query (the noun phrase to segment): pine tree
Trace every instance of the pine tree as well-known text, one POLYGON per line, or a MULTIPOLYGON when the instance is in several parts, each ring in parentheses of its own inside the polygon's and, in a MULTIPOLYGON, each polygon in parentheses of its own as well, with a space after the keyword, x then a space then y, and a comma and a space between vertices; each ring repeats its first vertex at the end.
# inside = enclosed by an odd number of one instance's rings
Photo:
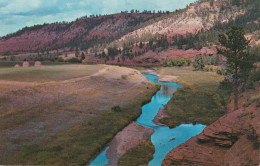
POLYGON ((216 48, 218 49, 218 53, 221 54, 227 58, 227 64, 234 72, 233 71, 234 95, 234 110, 238 110, 238 89, 239 83, 238 85, 239 77, 239 70, 242 69, 245 64, 248 60, 248 55, 245 50, 249 47, 249 42, 245 37, 245 32, 243 28, 241 27, 236 27, 234 26, 224 34, 219 35, 219 41, 222 47, 223 48, 216 48))

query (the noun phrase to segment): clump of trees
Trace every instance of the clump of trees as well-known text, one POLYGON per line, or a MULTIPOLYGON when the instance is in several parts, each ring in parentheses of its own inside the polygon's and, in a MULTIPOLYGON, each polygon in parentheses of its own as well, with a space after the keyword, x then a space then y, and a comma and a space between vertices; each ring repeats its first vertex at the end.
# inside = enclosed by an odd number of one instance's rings
POLYGON ((203 70, 203 69, 205 65, 205 59, 203 55, 199 54, 200 55, 196 55, 194 59, 194 62, 192 64, 195 70, 203 70))

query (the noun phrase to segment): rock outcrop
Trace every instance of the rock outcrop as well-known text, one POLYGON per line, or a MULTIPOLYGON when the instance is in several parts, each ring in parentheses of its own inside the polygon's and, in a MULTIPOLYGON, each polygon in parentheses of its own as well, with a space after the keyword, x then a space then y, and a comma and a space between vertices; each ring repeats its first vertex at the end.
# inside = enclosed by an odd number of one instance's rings
MULTIPOLYGON (((248 106, 243 105, 243 101, 247 102, 248 95, 245 93, 240 101, 240 108, 236 111, 232 111, 204 129, 202 133, 192 138, 185 143, 178 146, 168 153, 164 160, 162 164, 164 166, 173 165, 180 166, 178 165, 206 166, 210 165, 213 166, 217 166, 221 165, 228 166, 244 165, 257 166, 259 165, 259 160, 260 126, 260 115, 259 100, 254 101, 248 106)), ((260 91, 259 87, 257 90, 252 93, 256 94, 260 91)), ((231 106, 228 108, 232 108, 231 106)))

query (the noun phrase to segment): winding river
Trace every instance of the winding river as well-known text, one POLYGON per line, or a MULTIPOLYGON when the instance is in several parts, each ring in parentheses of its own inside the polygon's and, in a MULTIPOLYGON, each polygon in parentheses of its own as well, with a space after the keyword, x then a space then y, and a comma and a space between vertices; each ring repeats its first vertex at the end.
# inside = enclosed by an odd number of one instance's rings
MULTIPOLYGON (((142 107, 142 113, 140 117, 135 121, 140 125, 149 128, 153 129, 154 131, 153 135, 151 136, 151 140, 155 148, 154 159, 149 162, 148 166, 160 166, 167 153, 175 147, 185 142, 192 137, 200 133, 207 126, 199 124, 194 125, 190 124, 183 124, 175 128, 171 129, 166 126, 162 126, 158 125, 153 122, 154 117, 156 116, 160 108, 164 108, 164 104, 165 106, 171 98, 173 93, 175 92, 177 88, 181 87, 181 85, 177 83, 167 82, 161 82, 157 80, 158 76, 146 74, 143 74, 143 76, 147 77, 150 81, 161 85, 161 89, 153 96, 150 102, 142 107)), ((109 160, 106 156, 106 152, 109 147, 107 147, 96 159, 91 162, 90 166, 103 166, 107 164, 109 160)))

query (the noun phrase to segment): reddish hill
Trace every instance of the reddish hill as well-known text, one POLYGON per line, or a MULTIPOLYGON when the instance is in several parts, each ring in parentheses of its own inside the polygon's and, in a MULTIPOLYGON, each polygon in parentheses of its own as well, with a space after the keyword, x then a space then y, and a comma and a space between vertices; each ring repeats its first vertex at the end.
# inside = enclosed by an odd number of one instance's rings
POLYGON ((122 36, 133 30, 135 30, 136 26, 153 18, 160 16, 160 14, 154 14, 132 13, 122 13, 118 14, 111 15, 92 18, 82 18, 75 21, 69 24, 59 24, 39 25, 32 27, 27 27, 13 34, 0 38, 0 53, 8 52, 13 53, 26 52, 30 52, 39 50, 44 49, 53 49, 76 45, 85 48, 87 48, 102 38, 106 43, 114 39, 122 36))

